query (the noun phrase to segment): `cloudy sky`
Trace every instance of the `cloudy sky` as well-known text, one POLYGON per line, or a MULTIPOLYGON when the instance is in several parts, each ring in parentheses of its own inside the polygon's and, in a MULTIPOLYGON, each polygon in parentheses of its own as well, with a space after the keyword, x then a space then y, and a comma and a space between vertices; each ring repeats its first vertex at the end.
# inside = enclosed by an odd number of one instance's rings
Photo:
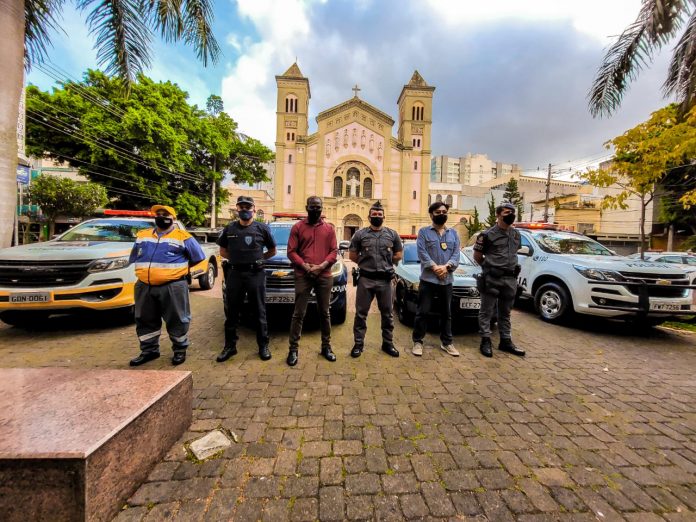
MULTIPOLYGON (((155 79, 175 81, 190 94, 191 101, 203 105, 209 93, 222 95, 226 110, 239 122, 240 130, 272 146, 275 139, 275 75, 283 73, 296 59, 302 71, 311 81, 310 132, 316 130, 315 114, 352 97, 351 87, 358 82, 362 98, 397 119, 397 96, 416 68, 429 84, 436 86, 434 101, 433 153, 457 156, 468 152, 485 153, 494 160, 518 163, 525 169, 543 168, 550 162, 563 167, 568 160, 579 166, 606 153, 602 143, 647 118, 652 111, 666 104, 660 91, 668 60, 668 48, 630 89, 619 111, 609 119, 592 119, 588 114, 586 96, 607 45, 637 16, 640 0, 485 0, 317 0, 215 0, 215 33, 224 51, 219 64, 204 69, 189 48, 155 42, 153 68, 147 73, 155 79)), ((50 60, 65 76, 79 77, 86 68, 97 66, 82 14, 66 10, 62 23, 65 33, 56 34, 50 60)), ((55 81, 36 68, 27 79, 45 89, 55 81)))

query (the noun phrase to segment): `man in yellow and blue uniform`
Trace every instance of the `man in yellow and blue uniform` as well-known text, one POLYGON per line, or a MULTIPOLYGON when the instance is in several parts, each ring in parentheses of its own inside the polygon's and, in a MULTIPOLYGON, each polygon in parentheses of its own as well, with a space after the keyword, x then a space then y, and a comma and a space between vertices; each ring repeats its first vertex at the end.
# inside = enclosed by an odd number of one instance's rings
POLYGON ((138 366, 159 357, 159 341, 161 333, 161 324, 163 318, 173 346, 174 355, 171 362, 175 365, 183 363, 186 357, 186 350, 189 344, 188 333, 191 317, 187 276, 189 272, 189 267, 199 263, 205 259, 205 255, 197 241, 187 232, 176 225, 176 211, 170 206, 156 205, 150 210, 155 216, 156 226, 152 229, 146 229, 139 232, 130 256, 130 261, 135 264, 135 270, 138 281, 135 286, 135 311, 136 331, 140 344, 141 354, 130 361, 130 366, 138 366))

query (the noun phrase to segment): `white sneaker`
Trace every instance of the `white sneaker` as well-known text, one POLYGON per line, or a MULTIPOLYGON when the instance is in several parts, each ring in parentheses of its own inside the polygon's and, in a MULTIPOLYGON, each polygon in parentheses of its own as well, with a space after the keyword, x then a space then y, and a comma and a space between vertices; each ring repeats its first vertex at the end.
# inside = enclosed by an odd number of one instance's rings
POLYGON ((460 354, 453 344, 451 344, 445 345, 441 344, 440 348, 445 351, 449 354, 453 356, 459 356, 460 354))
POLYGON ((420 342, 414 342, 412 350, 412 353, 417 356, 422 356, 423 352, 423 344, 420 342))

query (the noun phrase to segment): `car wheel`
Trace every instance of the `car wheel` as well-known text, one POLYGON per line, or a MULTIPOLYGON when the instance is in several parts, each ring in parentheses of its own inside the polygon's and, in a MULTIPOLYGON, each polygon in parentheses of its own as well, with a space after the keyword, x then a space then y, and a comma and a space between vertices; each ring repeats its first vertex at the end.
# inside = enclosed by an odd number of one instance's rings
POLYGON ((397 316, 400 322, 405 325, 409 326, 413 325, 415 320, 415 316, 408 311, 405 299, 405 289, 401 286, 397 286, 395 293, 395 299, 394 306, 396 310, 397 316))
POLYGON ((0 314, 0 319, 7 324, 13 326, 25 328, 38 326, 49 317, 50 313, 42 311, 7 311, 0 314))
POLYGON ((211 262, 209 262, 207 273, 199 277, 199 282, 200 288, 206 290, 210 290, 214 285, 216 276, 216 272, 215 265, 211 262))
POLYGON ((567 290, 562 285, 555 283, 546 283, 539 288, 535 294, 535 308, 543 320, 553 323, 558 323, 567 319, 572 313, 572 302, 567 290))

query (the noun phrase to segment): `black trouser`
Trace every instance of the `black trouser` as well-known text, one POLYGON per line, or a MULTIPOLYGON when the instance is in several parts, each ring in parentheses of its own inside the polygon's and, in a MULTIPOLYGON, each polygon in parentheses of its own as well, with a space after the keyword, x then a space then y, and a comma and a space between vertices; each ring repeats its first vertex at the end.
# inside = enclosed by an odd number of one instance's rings
POLYGON ((237 330, 241 311, 245 306, 244 297, 248 295, 248 304, 256 321, 256 335, 259 348, 266 346, 269 342, 265 300, 266 292, 266 278, 264 270, 242 271, 227 269, 225 276, 226 290, 227 316, 225 322, 225 347, 235 347, 238 339, 237 330))
POLYGON ((333 285, 333 277, 311 277, 308 275, 295 275, 295 303, 290 330, 289 343, 289 349, 292 351, 297 351, 307 307, 312 290, 314 290, 317 301, 317 309, 320 321, 321 335, 321 344, 322 348, 330 348, 331 344, 331 330, 330 307, 331 290, 333 285))
POLYGON ((391 280, 383 280, 371 279, 361 276, 358 281, 356 293, 356 313, 354 323, 354 343, 356 347, 363 348, 366 331, 366 321, 369 310, 371 306, 372 300, 376 298, 381 317, 382 343, 382 347, 393 347, 393 328, 394 330, 392 287, 391 280))
POLYGON ((497 308, 498 327, 501 339, 511 339, 511 324, 510 317, 514 302, 517 290, 517 282, 515 276, 503 276, 493 281, 487 282, 487 285, 495 285, 493 289, 488 289, 481 293, 481 307, 479 313, 479 333, 481 337, 491 337, 491 320, 495 316, 497 308))
POLYGON ((135 285, 135 311, 136 333, 139 339, 141 352, 146 353, 158 353, 162 319, 164 319, 166 328, 173 345, 173 351, 185 353, 189 344, 188 333, 191 318, 188 283, 185 279, 157 286, 150 286, 138 280, 135 285))
POLYGON ((450 345, 453 341, 451 315, 451 307, 453 284, 443 285, 439 285, 421 280, 419 284, 418 305, 412 337, 413 341, 422 343, 426 333, 428 315, 432 308, 433 300, 437 296, 439 303, 439 307, 440 335, 440 339, 443 345, 450 345))

